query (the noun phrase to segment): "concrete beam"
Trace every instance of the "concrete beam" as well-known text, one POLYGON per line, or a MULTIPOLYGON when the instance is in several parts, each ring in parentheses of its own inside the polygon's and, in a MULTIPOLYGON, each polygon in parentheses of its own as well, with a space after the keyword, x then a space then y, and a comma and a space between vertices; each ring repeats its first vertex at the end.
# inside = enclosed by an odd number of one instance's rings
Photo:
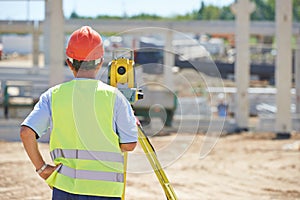
POLYGON ((1 20, 0 23, 0 32, 1 34, 10 33, 31 33, 32 31, 33 25, 33 21, 13 21, 1 20))
MULTIPOLYGON (((96 30, 102 33, 105 32, 122 32, 134 29, 136 29, 136 32, 147 32, 147 29, 144 29, 144 27, 152 27, 171 28, 177 31, 186 32, 202 33, 206 33, 211 34, 218 33, 235 34, 235 22, 233 21, 177 21, 159 21, 137 20, 102 20, 74 19, 70 20, 65 20, 64 31, 69 34, 83 25, 90 25, 96 30)), ((4 20, 0 22, 0 33, 30 33, 31 27, 29 26, 33 26, 33 22, 21 21, 10 21, 4 20)), ((251 22, 249 30, 251 35, 275 36, 275 22, 261 22, 257 21, 255 22, 251 22)), ((300 35, 300 23, 293 23, 292 34, 294 35, 300 35)), ((40 33, 44 31, 45 22, 43 20, 39 29, 40 33)))

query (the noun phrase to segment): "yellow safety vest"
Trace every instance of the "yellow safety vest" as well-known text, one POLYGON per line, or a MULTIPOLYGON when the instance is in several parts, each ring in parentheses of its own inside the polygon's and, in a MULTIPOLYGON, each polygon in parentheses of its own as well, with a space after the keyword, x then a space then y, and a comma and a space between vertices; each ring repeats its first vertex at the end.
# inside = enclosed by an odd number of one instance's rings
POLYGON ((113 114, 115 98, 116 93, 114 88, 96 80, 74 80, 55 87, 52 92, 52 100, 51 100, 53 127, 50 138, 50 153, 55 164, 62 164, 46 181, 49 185, 70 193, 98 196, 115 197, 121 197, 123 192, 124 184, 124 178, 123 155, 119 146, 119 139, 113 128, 113 114))

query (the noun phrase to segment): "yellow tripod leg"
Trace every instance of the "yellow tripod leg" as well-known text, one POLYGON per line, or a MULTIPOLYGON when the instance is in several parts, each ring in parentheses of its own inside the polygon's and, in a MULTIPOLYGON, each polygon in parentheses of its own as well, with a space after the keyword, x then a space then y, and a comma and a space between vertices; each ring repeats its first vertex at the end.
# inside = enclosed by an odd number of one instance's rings
MULTIPOLYGON (((141 126, 139 124, 138 127, 138 140, 140 144, 156 175, 165 193, 167 200, 177 200, 177 197, 172 186, 169 181, 164 171, 161 166, 160 162, 157 158, 155 151, 148 138, 145 134, 141 126)), ((125 200, 126 177, 127 175, 127 160, 128 154, 126 151, 124 154, 124 189, 122 197, 122 200, 125 200)))
POLYGON ((128 153, 126 152, 124 152, 124 187, 122 196, 122 200, 125 200, 125 193, 126 185, 127 171, 127 163, 128 153))
POLYGON ((141 126, 139 124, 138 129, 138 140, 148 159, 160 183, 164 191, 167 198, 167 200, 177 200, 177 197, 174 191, 172 186, 169 181, 164 171, 161 166, 159 161, 157 158, 155 151, 148 138, 145 134, 141 126))

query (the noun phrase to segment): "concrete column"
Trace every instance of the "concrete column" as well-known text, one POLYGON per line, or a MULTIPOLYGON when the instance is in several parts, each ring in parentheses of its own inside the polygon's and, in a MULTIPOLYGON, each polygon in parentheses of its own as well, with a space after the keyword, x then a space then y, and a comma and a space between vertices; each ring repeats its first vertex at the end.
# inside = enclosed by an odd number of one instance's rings
POLYGON ((295 81, 296 97, 296 110, 297 116, 300 116, 300 35, 298 35, 297 38, 297 46, 295 50, 295 81))
POLYGON ((174 85, 172 68, 175 64, 175 57, 173 49, 172 40, 173 42, 173 32, 171 29, 167 29, 165 34, 165 38, 164 57, 164 76, 165 86, 168 87, 169 90, 174 91, 174 85))
POLYGON ((255 4, 246 0, 239 0, 231 7, 236 16, 236 22, 235 38, 236 50, 235 73, 235 81, 237 89, 236 100, 235 119, 239 130, 248 130, 249 107, 248 92, 249 83, 250 75, 250 60, 249 43, 250 37, 249 33, 250 21, 250 13, 254 11, 255 7, 255 4))
POLYGON ((49 48, 50 44, 50 12, 50 5, 49 5, 51 0, 45 0, 45 19, 43 23, 43 35, 44 47, 43 51, 44 55, 44 59, 45 67, 49 67, 50 61, 50 52, 49 48))
POLYGON ((39 64, 39 22, 37 21, 35 21, 33 25, 32 35, 33 45, 33 53, 32 51, 33 58, 32 56, 33 62, 33 67, 36 67, 37 68, 39 64))
POLYGON ((275 80, 277 89, 276 100, 277 110, 276 117, 275 130, 278 138, 287 138, 290 136, 291 128, 291 112, 290 108, 291 104, 291 96, 290 89, 291 91, 292 68, 292 51, 291 47, 292 27, 292 0, 286 0, 284 1, 280 0, 276 0, 276 42, 277 50, 276 63, 276 67, 275 80))
POLYGON ((47 4, 48 4, 50 13, 47 13, 49 18, 48 17, 49 23, 50 37, 44 39, 49 40, 49 53, 50 57, 49 70, 50 78, 49 82, 50 86, 60 83, 64 81, 64 18, 62 4, 62 0, 48 0, 47 4))

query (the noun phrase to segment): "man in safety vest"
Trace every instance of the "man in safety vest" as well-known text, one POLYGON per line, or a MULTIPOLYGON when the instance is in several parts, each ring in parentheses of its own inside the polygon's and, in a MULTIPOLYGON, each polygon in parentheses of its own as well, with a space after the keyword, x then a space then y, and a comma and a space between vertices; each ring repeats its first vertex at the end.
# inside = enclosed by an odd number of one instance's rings
POLYGON ((115 88, 95 79, 98 72, 103 63, 103 57, 104 51, 101 36, 89 26, 84 26, 72 33, 66 51, 67 58, 66 62, 73 73, 75 78, 71 81, 54 86, 43 93, 33 110, 21 125, 20 135, 25 149, 37 172, 53 189, 53 199, 121 199, 124 188, 124 182, 123 151, 131 151, 135 148, 137 140, 137 130, 136 121, 131 106, 124 96, 115 88), (50 140, 50 154, 56 166, 46 164, 38 148, 36 139, 46 133, 50 126, 51 131, 50 140))

